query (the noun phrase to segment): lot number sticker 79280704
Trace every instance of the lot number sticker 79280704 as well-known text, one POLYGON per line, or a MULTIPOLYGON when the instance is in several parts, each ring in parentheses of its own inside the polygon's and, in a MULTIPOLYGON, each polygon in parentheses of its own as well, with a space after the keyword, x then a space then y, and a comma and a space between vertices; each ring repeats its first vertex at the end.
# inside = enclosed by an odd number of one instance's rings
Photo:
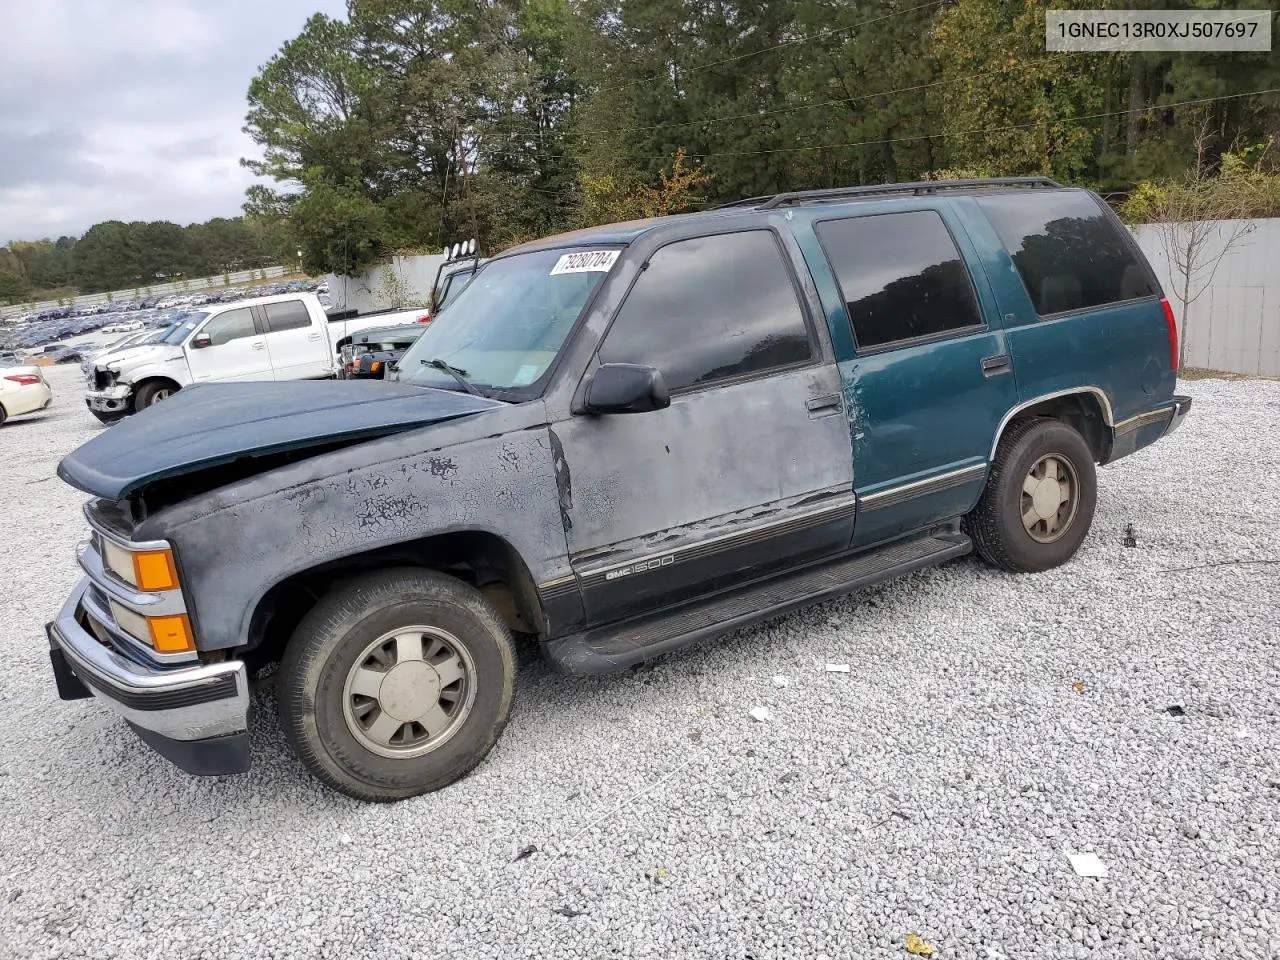
POLYGON ((549 274, 553 276, 564 274, 586 272, 608 272, 618 258, 620 251, 616 250, 599 250, 595 251, 584 251, 561 255, 549 274))

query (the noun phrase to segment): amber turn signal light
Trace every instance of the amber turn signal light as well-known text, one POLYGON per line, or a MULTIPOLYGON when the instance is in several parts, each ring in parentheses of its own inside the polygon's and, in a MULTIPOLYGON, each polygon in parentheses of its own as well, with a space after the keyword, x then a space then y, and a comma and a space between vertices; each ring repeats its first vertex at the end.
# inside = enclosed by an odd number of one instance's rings
POLYGON ((139 589, 147 591, 159 591, 175 589, 179 586, 172 552, 168 550, 132 553, 136 585, 139 589))
POLYGON ((180 653, 194 650, 195 646, 189 619, 186 614, 179 615, 147 618, 153 648, 160 653, 180 653))

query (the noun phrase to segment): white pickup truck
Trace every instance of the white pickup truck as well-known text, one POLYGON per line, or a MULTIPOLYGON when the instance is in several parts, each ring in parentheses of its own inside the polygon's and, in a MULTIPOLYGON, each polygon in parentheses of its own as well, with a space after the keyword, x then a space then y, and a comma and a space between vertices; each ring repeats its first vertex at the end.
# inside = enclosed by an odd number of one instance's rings
POLYGON ((324 379, 336 375, 336 344, 363 328, 424 321, 429 315, 425 308, 329 318, 314 294, 300 293, 257 298, 196 308, 143 346, 135 345, 96 357, 86 371, 88 382, 87 407, 101 421, 110 423, 162 400, 183 387, 200 382, 324 379))

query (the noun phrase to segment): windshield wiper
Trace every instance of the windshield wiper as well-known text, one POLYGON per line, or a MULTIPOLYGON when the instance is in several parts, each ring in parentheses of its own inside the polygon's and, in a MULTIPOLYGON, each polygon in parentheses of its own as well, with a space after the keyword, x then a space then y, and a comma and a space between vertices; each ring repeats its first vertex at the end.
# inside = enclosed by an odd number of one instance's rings
POLYGON ((483 392, 466 379, 466 371, 452 366, 440 358, 429 360, 423 360, 422 363, 449 374, 463 387, 466 392, 473 395, 487 398, 483 392))

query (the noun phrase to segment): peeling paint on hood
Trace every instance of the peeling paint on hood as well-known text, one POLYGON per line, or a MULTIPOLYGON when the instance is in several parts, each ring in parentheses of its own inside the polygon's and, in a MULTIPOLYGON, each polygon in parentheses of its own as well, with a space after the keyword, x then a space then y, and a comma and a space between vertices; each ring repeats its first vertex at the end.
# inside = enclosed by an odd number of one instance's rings
POLYGON ((182 390, 169 399, 107 429, 66 456, 58 465, 58 476, 77 489, 116 501, 158 480, 194 473, 244 457, 302 449, 340 441, 379 437, 503 406, 502 402, 468 394, 382 381, 302 381, 195 385, 182 390))

